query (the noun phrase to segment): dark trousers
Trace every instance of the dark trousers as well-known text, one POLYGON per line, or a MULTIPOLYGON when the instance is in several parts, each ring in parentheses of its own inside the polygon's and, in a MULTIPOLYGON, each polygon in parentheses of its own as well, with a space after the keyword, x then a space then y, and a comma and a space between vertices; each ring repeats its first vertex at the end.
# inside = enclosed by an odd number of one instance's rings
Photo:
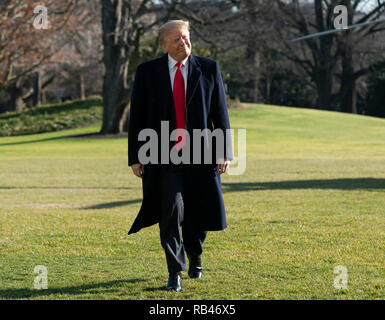
POLYGON ((160 222, 159 223, 161 244, 165 251, 168 269, 169 273, 175 273, 186 269, 186 263, 185 252, 191 256, 198 256, 202 254, 202 249, 203 243, 207 235, 207 231, 200 230, 198 223, 194 217, 194 210, 186 210, 192 207, 193 203, 189 200, 194 191, 190 189, 192 179, 194 179, 194 175, 190 168, 191 165, 176 165, 170 164, 162 167, 161 180, 161 197, 162 201, 160 222))

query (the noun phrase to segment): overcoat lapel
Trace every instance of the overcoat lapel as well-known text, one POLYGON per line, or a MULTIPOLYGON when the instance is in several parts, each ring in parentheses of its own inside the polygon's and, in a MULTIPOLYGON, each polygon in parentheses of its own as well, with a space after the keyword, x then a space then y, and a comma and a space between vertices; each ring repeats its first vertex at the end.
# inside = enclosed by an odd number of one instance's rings
POLYGON ((201 70, 200 65, 197 60, 196 60, 194 55, 191 54, 189 57, 189 62, 188 79, 187 83, 186 104, 186 115, 187 113, 188 107, 190 103, 196 89, 201 76, 201 70))
POLYGON ((167 116, 163 119, 169 119, 172 125, 176 123, 176 118, 175 114, 173 97, 170 77, 168 63, 168 55, 167 53, 162 56, 162 60, 159 66, 159 77, 158 81, 160 88, 159 94, 162 100, 162 101, 159 105, 167 110, 163 110, 167 116))

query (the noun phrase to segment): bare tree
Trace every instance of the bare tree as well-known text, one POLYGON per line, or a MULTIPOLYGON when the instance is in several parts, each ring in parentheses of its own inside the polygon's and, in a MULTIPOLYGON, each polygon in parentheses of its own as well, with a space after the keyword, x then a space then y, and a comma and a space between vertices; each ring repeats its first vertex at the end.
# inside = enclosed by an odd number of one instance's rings
POLYGON ((177 4, 174 1, 168 2, 164 0, 160 3, 152 0, 102 0, 102 20, 103 42, 104 47, 103 60, 105 67, 105 71, 103 89, 103 120, 101 133, 119 133, 126 129, 131 88, 133 72, 134 68, 140 60, 140 52, 141 40, 152 31, 155 26, 168 20, 169 14, 177 4))
MULTIPOLYGON (((317 107, 330 109, 334 104, 340 111, 351 112, 357 112, 355 94, 356 96, 356 83, 357 79, 382 65, 378 60, 369 58, 362 62, 362 57, 368 48, 358 44, 369 35, 381 31, 379 27, 368 25, 359 28, 326 35, 316 38, 309 38, 294 45, 283 40, 287 50, 285 55, 301 69, 303 77, 308 77, 315 86, 317 91, 317 107), (338 90, 333 90, 335 81, 339 83, 338 90)), ((353 19, 358 15, 360 7, 366 0, 315 0, 313 4, 301 2, 297 0, 286 1, 276 0, 278 10, 282 17, 283 28, 280 28, 282 39, 286 40, 302 35, 334 29, 334 7, 343 3, 348 9, 348 18, 349 24, 354 23, 353 19)), ((361 15, 357 22, 364 22, 382 15, 385 8, 385 1, 378 0, 368 13, 361 15)))
POLYGON ((301 4, 298 0, 286 1, 277 0, 278 4, 278 10, 282 17, 282 24, 279 29, 283 42, 286 47, 286 57, 299 66, 302 72, 301 76, 310 80, 315 85, 317 92, 317 106, 321 108, 329 108, 332 103, 333 73, 337 60, 337 51, 333 44, 334 35, 326 35, 322 37, 314 39, 309 39, 294 46, 286 41, 287 37, 294 37, 298 35, 311 34, 313 30, 322 31, 332 28, 332 12, 331 7, 325 12, 323 7, 322 0, 315 0, 313 8, 314 10, 314 16, 311 12, 312 7, 301 4))
MULTIPOLYGON (((2 13, 0 16, 0 90, 8 92, 10 99, 9 106, 14 110, 22 110, 25 106, 24 100, 30 97, 30 91, 24 94, 23 85, 31 74, 35 74, 35 90, 39 90, 46 85, 46 81, 40 81, 40 69, 42 65, 60 58, 59 52, 64 45, 72 40, 72 36, 73 32, 86 25, 89 20, 89 16, 86 11, 76 11, 77 5, 86 0, 72 0, 63 2, 59 0, 48 0, 43 3, 47 10, 48 15, 47 20, 48 22, 47 29, 36 29, 34 22, 38 15, 33 11, 40 3, 30 0, 4 0, 0 2, 0 10, 2 13)), ((37 101, 38 94, 36 94, 35 99, 37 101)))
MULTIPOLYGON (((362 77, 385 66, 384 59, 380 56, 385 57, 384 52, 379 51, 371 52, 376 47, 366 41, 369 36, 385 30, 385 28, 378 25, 368 25, 355 29, 347 30, 342 33, 337 35, 337 44, 340 52, 341 64, 340 89, 336 96, 336 100, 340 101, 341 109, 344 112, 357 113, 357 81, 362 77)), ((379 1, 365 14, 359 17, 358 21, 352 21, 356 15, 359 5, 365 1, 354 0, 344 0, 340 2, 348 8, 348 22, 349 24, 366 22, 380 17, 385 11, 385 1, 379 1)))

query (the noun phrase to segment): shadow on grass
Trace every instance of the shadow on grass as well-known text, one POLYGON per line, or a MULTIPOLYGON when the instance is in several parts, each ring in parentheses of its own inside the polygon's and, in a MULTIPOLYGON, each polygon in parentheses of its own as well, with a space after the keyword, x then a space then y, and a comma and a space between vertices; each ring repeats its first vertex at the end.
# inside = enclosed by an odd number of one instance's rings
MULTIPOLYGON (((76 138, 99 139, 111 139, 126 138, 128 137, 127 132, 120 133, 114 134, 103 134, 99 132, 90 132, 92 133, 77 134, 71 135, 67 135, 56 137, 37 139, 35 140, 23 141, 16 142, 0 143, 0 145, 6 146, 4 145, 15 145, 26 144, 42 142, 72 138, 76 138)), ((77 128, 65 129, 66 130, 71 130, 76 129, 81 127, 75 127, 77 128)), ((92 124, 86 124, 88 125, 83 125, 85 126, 94 125, 92 124)), ((28 136, 28 134, 25 134, 21 136, 28 136)), ((50 131, 53 132, 61 132, 59 131, 50 131)), ((40 132, 43 133, 49 133, 47 132, 40 132)), ((41 134, 39 133, 32 133, 35 134, 41 134)), ((21 135, 17 136, 14 137, 20 137, 21 135)))
POLYGON ((96 209, 105 209, 122 206, 128 205, 141 202, 143 200, 139 199, 135 199, 131 200, 119 201, 103 203, 95 205, 89 206, 80 209, 83 209, 81 210, 96 209))
MULTIPOLYGON (((222 185, 224 192, 271 190, 309 189, 326 189, 349 190, 356 190, 365 189, 370 190, 381 189, 385 189, 385 178, 352 178, 330 179, 302 180, 277 181, 269 182, 255 182, 233 183, 223 182, 222 185)), ((88 187, 44 186, 0 186, 0 189, 119 189, 132 189, 132 187, 88 187)), ((141 200, 137 199, 136 200, 120 201, 96 205, 84 208, 85 209, 89 209, 108 208, 116 206, 121 206, 138 202, 141 200)))
POLYGON ((20 186, 0 186, 0 189, 68 189, 73 190, 71 189, 81 190, 86 189, 84 190, 91 189, 112 190, 116 189, 117 190, 123 190, 134 189, 131 187, 86 187, 58 186, 28 186, 24 187, 20 186))
POLYGON ((370 190, 381 189, 385 189, 385 179, 377 178, 344 178, 340 179, 333 179, 301 180, 284 181, 262 182, 231 183, 222 183, 224 193, 225 192, 253 191, 264 190, 280 190, 303 189, 326 189, 349 190, 356 190, 365 189, 370 190))
MULTIPOLYGON (((12 142, 4 143, 0 143, 0 145, 6 146, 7 145, 13 145, 28 144, 33 143, 44 142, 54 140, 58 140, 63 138, 65 137, 61 136, 59 137, 55 137, 39 139, 27 141, 12 142)), ((33 133, 36 134, 41 134, 39 133, 33 133)), ((19 136, 14 136, 17 137, 21 137, 19 136)), ((24 135, 22 136, 26 136, 28 135, 24 135)), ((66 136, 69 137, 71 136, 66 136)))
POLYGON ((144 288, 143 291, 148 292, 163 291, 169 291, 167 290, 166 289, 166 285, 162 285, 164 286, 154 287, 144 288))
POLYGON ((61 294, 75 295, 90 294, 100 294, 108 292, 115 292, 119 290, 112 288, 117 287, 123 284, 135 284, 135 283, 147 281, 146 279, 136 279, 121 280, 117 280, 99 283, 81 285, 77 286, 60 288, 49 288, 45 290, 41 290, 25 288, 17 289, 0 289, 0 298, 5 299, 20 299, 40 297, 61 294))

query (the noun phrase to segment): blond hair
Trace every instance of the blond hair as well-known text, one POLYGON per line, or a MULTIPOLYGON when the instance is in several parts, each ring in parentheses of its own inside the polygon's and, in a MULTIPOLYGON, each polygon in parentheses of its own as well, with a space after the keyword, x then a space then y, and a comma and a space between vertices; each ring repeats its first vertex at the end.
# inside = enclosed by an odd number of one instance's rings
POLYGON ((164 24, 159 28, 159 41, 160 45, 165 44, 167 37, 168 34, 173 31, 180 29, 187 29, 189 32, 189 23, 188 21, 180 20, 171 20, 164 24))

